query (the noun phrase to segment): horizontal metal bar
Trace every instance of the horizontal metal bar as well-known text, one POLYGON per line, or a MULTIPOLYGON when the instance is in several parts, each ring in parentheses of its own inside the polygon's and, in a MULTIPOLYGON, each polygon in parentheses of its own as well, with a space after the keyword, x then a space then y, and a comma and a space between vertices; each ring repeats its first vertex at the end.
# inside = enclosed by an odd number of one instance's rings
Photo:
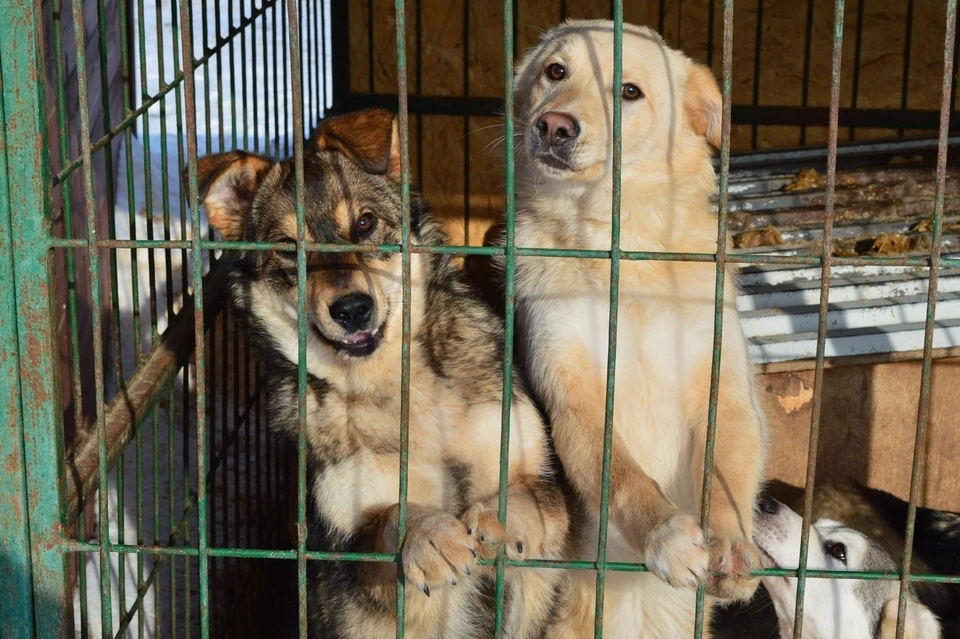
MULTIPOLYGON (((743 253, 727 255, 726 262, 734 264, 763 264, 805 266, 821 265, 821 258, 817 256, 743 253)), ((857 266, 893 266, 928 267, 930 260, 929 256, 868 256, 844 257, 834 256, 831 262, 836 265, 857 266)), ((715 262, 716 256, 712 253, 695 253, 620 251, 620 259, 630 261, 656 261, 715 262)), ((279 242, 251 242, 200 240, 201 247, 206 250, 239 250, 296 252, 296 244, 279 242)), ((436 246, 411 245, 410 253, 460 255, 501 256, 505 254, 504 248, 487 246, 440 245, 436 246)), ((611 259, 611 250, 597 250, 524 248, 517 247, 515 251, 517 256, 589 259, 611 259)), ((192 241, 140 240, 104 240, 96 242, 101 248, 116 249, 143 249, 168 250, 189 248, 192 241)), ((304 247, 307 252, 366 253, 370 252, 401 253, 401 245, 325 244, 307 242, 304 247)), ((86 242, 81 240, 58 238, 51 241, 53 248, 86 248, 86 242)), ((940 264, 949 268, 960 268, 960 257, 943 257, 940 264)))
MULTIPOLYGON (((859 355, 849 355, 829 357, 824 360, 824 367, 828 369, 843 366, 848 366, 880 364, 922 360, 923 354, 922 349, 905 351, 897 351, 859 355)), ((757 364, 760 374, 771 374, 815 370, 815 359, 777 361, 757 364)), ((951 347, 935 348, 931 353, 931 359, 960 358, 960 345, 951 347)))
MULTIPOLYGON (((731 169, 766 168, 774 166, 778 169, 785 169, 791 166, 802 166, 807 167, 814 163, 825 164, 829 150, 825 147, 806 147, 791 149, 780 149, 765 151, 755 151, 747 153, 732 155, 730 161, 731 169)), ((837 159, 839 164, 852 159, 869 158, 880 156, 900 156, 925 152, 936 153, 939 142, 937 138, 920 138, 916 139, 900 139, 842 144, 837 146, 837 159)), ((960 136, 955 135, 948 138, 947 145, 952 148, 960 145, 960 136)))
MULTIPOLYGON (((106 408, 107 467, 112 468, 136 433, 140 424, 156 404, 161 393, 194 348, 194 308, 191 295, 186 297, 182 309, 168 329, 106 408)), ((66 521, 73 521, 79 510, 81 499, 85 500, 98 484, 98 439, 95 432, 79 436, 73 454, 65 461, 65 475, 67 487, 66 503, 66 521)), ((204 305, 208 310, 207 329, 223 307, 226 296, 227 269, 215 268, 208 276, 209 287, 204 296, 204 305)))
MULTIPOLYGON (((840 126, 851 126, 867 128, 916 129, 935 130, 939 128, 940 110, 848 108, 839 109, 840 126)), ((829 121, 829 107, 754 105, 732 105, 732 124, 807 126, 827 126, 829 121)), ((503 116, 503 99, 495 97, 409 95, 409 112, 427 115, 498 116, 503 116)), ((345 101, 345 105, 351 110, 367 108, 380 108, 397 109, 397 94, 369 94, 352 93, 345 101)))
MULTIPOLYGON (((400 555, 387 553, 337 552, 307 551, 306 558, 312 561, 339 561, 361 563, 394 563, 400 560, 400 555)), ((270 559, 297 560, 297 550, 278 550, 243 548, 218 548, 210 547, 207 551, 210 556, 246 559, 270 559)), ((505 559, 505 566, 513 568, 528 568, 566 570, 596 570, 599 566, 597 561, 521 560, 505 559)), ((815 570, 806 570, 807 578, 898 581, 901 577, 898 572, 815 570)), ((200 550, 193 546, 164 546, 113 544, 110 551, 119 554, 135 554, 197 556, 200 550)), ((960 584, 960 575, 911 574, 911 580, 932 583, 960 584)), ((61 546, 62 552, 95 552, 100 548, 97 542, 84 542, 66 539, 61 546)), ((795 577, 799 569, 770 568, 751 571, 751 576, 764 577, 795 577)), ((647 572, 645 563, 606 562, 607 570, 623 572, 647 572)), ((477 563, 484 566, 495 566, 496 559, 480 559, 477 563)))

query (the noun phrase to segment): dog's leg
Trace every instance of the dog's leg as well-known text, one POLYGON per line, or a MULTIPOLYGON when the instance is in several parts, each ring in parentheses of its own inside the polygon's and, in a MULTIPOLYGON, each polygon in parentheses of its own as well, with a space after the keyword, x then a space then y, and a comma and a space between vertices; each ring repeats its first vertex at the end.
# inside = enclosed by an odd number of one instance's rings
MULTIPOLYGON (((537 477, 517 477, 512 479, 507 490, 507 514, 505 531, 498 519, 498 496, 494 495, 477 503, 466 511, 462 518, 480 553, 486 558, 494 558, 500 543, 505 543, 505 555, 512 560, 535 559, 559 559, 565 557, 570 544, 571 506, 558 486, 548 479, 537 477)), ((523 568, 507 570, 507 579, 511 595, 511 604, 507 621, 507 635, 513 637, 538 636, 549 622, 548 618, 556 604, 556 588, 562 577, 561 571, 547 569, 541 570, 523 568)))
MULTIPOLYGON (((693 516, 682 512, 667 498, 657 483, 627 453, 621 440, 614 433, 612 454, 609 511, 610 520, 634 547, 645 554, 645 559, 650 571, 673 586, 694 586, 706 578, 709 556, 702 532, 693 516)), ((577 343, 567 343, 561 348, 547 348, 537 372, 542 375, 540 387, 549 408, 556 451, 571 482, 595 514, 600 506, 603 450, 605 375, 594 363, 583 346, 577 343)))
MULTIPOLYGON (((764 455, 763 422, 751 394, 749 375, 737 375, 735 370, 724 370, 721 376, 717 408, 717 420, 709 518, 710 576, 707 581, 707 593, 722 599, 745 600, 751 598, 759 583, 759 578, 750 576, 750 571, 760 568, 760 557, 752 541, 753 510, 761 480, 764 455)), ((707 426, 707 407, 703 406, 697 412, 692 428, 693 439, 692 482, 696 486, 697 504, 701 501, 707 426)), ((707 382, 699 388, 709 387, 707 382)))

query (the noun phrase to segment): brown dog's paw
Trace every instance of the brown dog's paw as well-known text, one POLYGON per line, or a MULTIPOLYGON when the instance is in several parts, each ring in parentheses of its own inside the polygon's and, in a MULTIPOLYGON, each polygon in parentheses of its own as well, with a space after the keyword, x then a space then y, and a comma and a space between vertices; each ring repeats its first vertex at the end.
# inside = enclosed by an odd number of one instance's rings
POLYGON ((761 559, 758 551, 752 543, 742 538, 723 538, 710 540, 710 575, 707 580, 706 593, 721 599, 745 601, 751 598, 757 589, 760 579, 750 575, 750 571, 761 568, 761 559))
POLYGON ((498 548, 505 538, 505 532, 499 521, 496 504, 491 506, 489 502, 479 502, 466 511, 461 519, 466 528, 467 532, 471 537, 477 552, 485 559, 490 559, 496 556, 498 548))
POLYGON ((512 490, 508 493, 506 530, 500 525, 498 517, 498 500, 496 496, 475 505, 464 514, 463 519, 485 558, 491 558, 495 556, 501 542, 505 543, 505 554, 509 559, 519 561, 528 558, 544 558, 545 554, 544 548, 547 532, 543 516, 535 499, 528 493, 521 490, 512 490))
POLYGON ((419 507, 408 511, 406 535, 401 553, 405 578, 408 584, 429 596, 432 588, 448 585, 456 585, 462 579, 470 575, 476 562, 477 553, 473 539, 467 532, 466 526, 459 519, 443 511, 419 507))
POLYGON ((682 513, 676 513, 664 519, 649 533, 646 543, 646 565, 651 572, 671 585, 677 587, 695 587, 706 578, 710 557, 701 528, 693 516, 682 513))

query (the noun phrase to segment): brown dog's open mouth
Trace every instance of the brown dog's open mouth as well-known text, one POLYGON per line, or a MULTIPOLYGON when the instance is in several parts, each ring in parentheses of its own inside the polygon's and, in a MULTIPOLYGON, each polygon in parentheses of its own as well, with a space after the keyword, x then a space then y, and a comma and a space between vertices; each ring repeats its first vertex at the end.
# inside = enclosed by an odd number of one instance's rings
POLYGON ((376 351, 382 341, 385 325, 383 325, 372 331, 359 331, 348 336, 342 340, 334 340, 329 338, 322 332, 318 326, 314 325, 313 328, 316 334, 336 351, 341 352, 354 357, 365 357, 370 355, 376 351))

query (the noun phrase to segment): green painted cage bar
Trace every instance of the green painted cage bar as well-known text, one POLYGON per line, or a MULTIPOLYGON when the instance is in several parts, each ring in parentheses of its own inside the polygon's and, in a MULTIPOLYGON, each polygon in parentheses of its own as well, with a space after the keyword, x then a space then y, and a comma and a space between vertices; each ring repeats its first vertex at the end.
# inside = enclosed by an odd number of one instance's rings
MULTIPOLYGON (((11 505, 0 517, 3 554, 0 575, 8 605, 0 607, 0 635, 50 638, 68 633, 72 578, 78 576, 81 625, 96 612, 87 608, 85 555, 96 554, 104 567, 119 559, 119 585, 115 590, 108 570, 99 571, 99 613, 104 637, 145 634, 145 605, 166 578, 171 608, 163 611, 173 635, 191 636, 194 620, 202 638, 223 631, 216 613, 226 580, 216 568, 228 562, 280 562, 294 567, 298 635, 306 637, 309 562, 392 562, 397 564, 396 637, 405 637, 405 582, 398 554, 320 552, 308 548, 306 281, 308 253, 376 251, 401 254, 403 272, 398 547, 402 547, 406 526, 410 405, 411 265, 414 254, 503 257, 505 285, 503 374, 498 517, 505 524, 514 354, 516 259, 521 256, 609 260, 610 296, 599 544, 595 561, 508 560, 502 548, 494 560, 480 562, 495 567, 495 636, 502 636, 508 569, 586 570, 596 572, 595 637, 601 638, 607 573, 646 571, 644 565, 607 561, 607 548, 620 270, 621 260, 693 261, 716 264, 714 332, 700 522, 708 524, 720 375, 724 290, 728 267, 739 263, 819 266, 821 284, 799 569, 762 569, 754 574, 798 577, 794 635, 802 634, 806 579, 819 578, 899 581, 898 637, 903 637, 907 596, 912 582, 960 584, 960 576, 912 574, 914 532, 931 408, 932 361, 939 271, 960 266, 960 257, 941 257, 956 37, 956 0, 947 0, 930 256, 833 256, 832 250, 840 124, 845 2, 834 2, 822 255, 727 254, 733 111, 734 0, 722 0, 722 127, 719 169, 717 252, 692 254, 624 251, 620 245, 621 102, 614 100, 613 198, 611 250, 566 250, 515 246, 515 166, 512 146, 505 145, 504 246, 415 246, 411 234, 410 122, 424 113, 409 92, 407 15, 414 3, 393 2, 401 147, 402 239, 398 246, 308 243, 305 228, 304 140, 326 103, 326 4, 309 0, 238 1, 239 16, 230 2, 224 29, 218 3, 210 15, 206 2, 155 3, 160 84, 151 94, 145 43, 148 0, 118 3, 120 23, 136 23, 139 47, 126 34, 118 37, 122 69, 139 68, 140 82, 122 84, 121 117, 112 120, 106 43, 108 0, 93 0, 97 25, 88 25, 87 0, 64 0, 57 9, 11 0, 0 0, 0 90, 0 344, 0 412, 6 417, 0 452, 6 463, 0 490, 11 505), (897 572, 844 572, 807 569, 822 407, 831 270, 837 266, 907 266, 929 271, 919 401, 903 554, 897 572), (288 548, 262 534, 226 528, 228 490, 257 494, 257 510, 280 507, 260 504, 262 462, 273 500, 280 501, 282 449, 269 435, 269 414, 263 409, 262 365, 251 365, 248 346, 228 332, 222 292, 219 255, 238 250, 296 253, 298 322, 298 432, 295 457, 295 542, 288 548), (291 155, 295 162, 297 238, 293 243, 233 242, 202 235, 197 165, 200 136, 207 151, 228 146, 224 125, 230 123, 232 145, 291 155), (71 475, 65 439, 61 374, 72 379, 74 423, 84 422, 77 261, 84 254, 89 261, 94 419, 95 463, 71 475), (186 345, 166 362, 164 373, 118 440, 110 411, 121 399, 108 397, 108 377, 124 390, 156 360, 141 340, 144 328, 156 350, 167 335, 182 335, 186 345), (130 258, 134 368, 125 367, 121 351, 119 307, 118 262, 130 258), (76 156, 66 135, 50 140, 46 108, 53 106, 61 133, 68 127, 68 76, 63 61, 75 56, 80 149, 76 156), (166 117, 160 117, 160 181, 152 182, 148 109, 177 113, 177 151, 168 147, 166 117), (61 278, 66 284, 68 368, 59 367, 53 294, 61 278), (135 202, 132 144, 137 126, 145 133, 145 202, 135 202), (134 483, 135 538, 121 527, 111 534, 111 508, 124 512, 124 481, 134 483), (82 34, 96 27, 99 47, 64 51, 63 26, 82 34), (155 191, 161 199, 162 236, 150 224, 141 238, 134 215, 141 205, 152 216, 155 191), (223 66, 251 54, 253 74, 224 86, 223 66), (56 64, 48 71, 42 45, 44 11, 51 10, 56 64), (99 539, 82 538, 85 507, 95 491, 99 539), (173 80, 165 81, 163 16, 171 19, 173 80), (186 192, 176 206, 169 197, 179 180, 168 171, 168 159, 187 170, 186 192), (130 229, 118 229, 114 186, 127 192, 130 229), (72 197, 79 186, 85 232, 74 234, 72 197), (176 308, 172 255, 182 259, 181 308, 176 308), (149 289, 141 292, 137 255, 147 252, 149 289), (242 96, 241 105, 211 105, 210 92, 242 96), (240 476, 240 440, 257 472, 240 476), (168 432, 169 451, 143 450, 146 441, 155 442, 168 432), (90 66, 98 68, 100 95, 89 95, 90 66), (196 578, 198 619, 191 620, 190 584, 196 578), (289 111, 280 111, 281 85, 295 96, 289 111), (164 272, 166 308, 157 305, 159 272, 164 272), (96 163, 103 161, 106 196, 99 196, 96 163), (165 490, 172 501, 165 519, 157 497, 165 490), (89 119, 94 105, 102 111, 101 131, 89 119), (55 231, 55 201, 63 214, 63 231, 55 231), (45 81, 50 70, 55 81, 49 106, 45 81), (110 476, 116 476, 117 504, 110 503, 110 476), (161 487, 158 470, 166 463, 169 483, 161 487), (183 434, 183 451, 173 448, 177 427, 183 434), (100 203, 106 202, 107 238, 101 220, 100 203), (124 157, 115 157, 114 142, 124 142, 124 157), (258 94, 268 117, 258 122, 258 94), (148 317, 141 317, 141 301, 149 296, 148 317), (133 460, 133 475, 124 477, 125 460, 133 460), (114 160, 124 162, 125 172, 113 173, 114 160), (171 406, 182 407, 181 425, 171 406), (63 273, 53 267, 62 253, 63 273), (187 437, 196 439, 193 458, 187 437)), ((513 67, 517 46, 517 8, 512 0, 503 1, 503 118, 506 140, 514 138, 513 67)), ((622 81, 623 1, 614 0, 614 87, 622 81)), ((694 637, 705 632, 705 589, 698 589, 694 637)), ((417 19, 416 90, 421 91, 421 19, 417 19)), ((464 58, 468 57, 470 12, 464 4, 464 58)), ((470 182, 465 174, 464 210, 469 217, 470 182)), ((469 72, 464 64, 464 94, 470 94, 469 72)))

